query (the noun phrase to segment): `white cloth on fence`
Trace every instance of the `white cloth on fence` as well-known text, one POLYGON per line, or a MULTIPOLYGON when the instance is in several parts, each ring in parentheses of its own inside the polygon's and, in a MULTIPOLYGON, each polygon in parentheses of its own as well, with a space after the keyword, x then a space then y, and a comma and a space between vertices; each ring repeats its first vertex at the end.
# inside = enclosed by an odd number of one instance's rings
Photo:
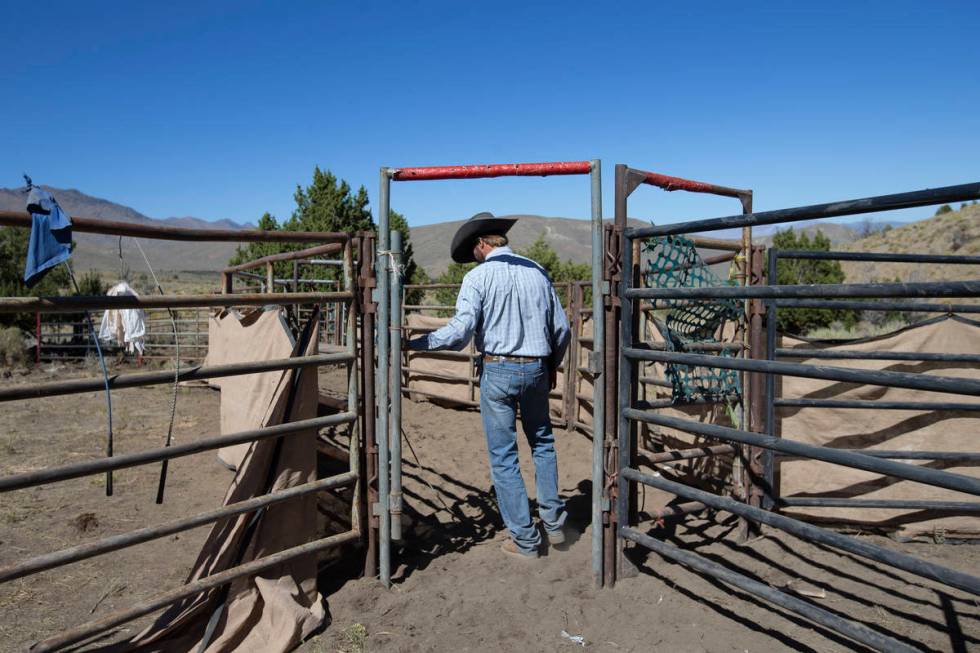
MULTIPOLYGON (((135 351, 142 355, 144 351, 145 325, 145 314, 143 309, 132 309, 106 310, 102 319, 99 332, 99 339, 106 341, 114 341, 126 347, 127 352, 131 353, 135 351)), ((124 281, 114 286, 107 291, 107 296, 140 296, 124 281)))

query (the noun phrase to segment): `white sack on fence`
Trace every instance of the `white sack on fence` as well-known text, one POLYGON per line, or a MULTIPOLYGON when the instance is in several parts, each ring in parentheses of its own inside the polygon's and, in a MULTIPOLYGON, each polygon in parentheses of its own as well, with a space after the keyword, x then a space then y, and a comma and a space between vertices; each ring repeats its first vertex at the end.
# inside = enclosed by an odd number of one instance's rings
MULTIPOLYGON (((145 323, 145 314, 142 308, 132 309, 106 310, 103 316, 99 331, 99 338, 104 341, 114 341, 126 347, 126 351, 130 353, 135 351, 141 355, 144 351, 145 323)), ((108 290, 107 296, 140 296, 124 280, 108 290)))

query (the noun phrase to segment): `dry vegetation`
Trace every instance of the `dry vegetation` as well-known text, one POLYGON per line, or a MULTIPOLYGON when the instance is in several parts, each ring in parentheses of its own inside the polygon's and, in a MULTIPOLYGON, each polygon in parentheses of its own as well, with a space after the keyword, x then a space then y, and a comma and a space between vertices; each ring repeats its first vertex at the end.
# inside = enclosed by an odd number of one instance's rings
MULTIPOLYGON (((877 232, 867 237, 842 245, 842 251, 896 253, 980 255, 980 205, 968 205, 957 210, 900 227, 877 232)), ((923 282, 977 278, 974 266, 886 263, 842 262, 848 283, 883 282, 899 281, 904 282, 923 282)))

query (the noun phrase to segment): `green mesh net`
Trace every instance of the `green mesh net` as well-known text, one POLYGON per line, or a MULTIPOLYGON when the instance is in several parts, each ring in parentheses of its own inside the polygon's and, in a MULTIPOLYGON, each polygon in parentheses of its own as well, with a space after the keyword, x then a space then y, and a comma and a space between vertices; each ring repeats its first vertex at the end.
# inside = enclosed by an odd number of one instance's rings
MULTIPOLYGON (((653 319, 664 338, 668 351, 704 353, 694 345, 720 342, 720 336, 725 322, 738 320, 741 310, 738 299, 697 300, 669 299, 660 302, 667 310, 665 320, 653 319)), ((713 287, 733 284, 714 274, 704 262, 690 239, 679 236, 666 236, 651 239, 644 243, 644 250, 650 254, 644 276, 645 285, 652 288, 713 287)), ((702 399, 736 401, 740 398, 739 377, 735 370, 675 364, 666 364, 666 375, 672 386, 672 400, 679 403, 690 402, 702 399)), ((734 356, 733 350, 723 350, 721 356, 734 356)))

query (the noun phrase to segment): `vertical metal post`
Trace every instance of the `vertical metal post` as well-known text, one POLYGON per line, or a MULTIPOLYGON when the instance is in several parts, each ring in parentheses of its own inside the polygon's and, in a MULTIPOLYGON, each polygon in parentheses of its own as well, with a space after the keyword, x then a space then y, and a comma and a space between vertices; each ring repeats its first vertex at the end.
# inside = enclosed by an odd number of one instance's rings
MULTIPOLYGON (((592 569, 594 584, 600 587, 603 583, 603 491, 604 481, 603 466, 605 439, 605 399, 602 372, 602 362, 605 349, 605 324, 603 282, 603 235, 600 161, 596 158, 592 163, 590 175, 591 187, 592 302, 593 344, 588 367, 592 373, 593 399, 592 513, 591 518, 592 540, 592 569)), ((573 363, 572 373, 577 375, 578 358, 573 363)))
POLYGON ((362 351, 361 366, 363 401, 364 465, 364 500, 367 508, 364 528, 367 548, 364 567, 364 577, 373 578, 377 573, 378 551, 378 517, 375 511, 378 497, 377 489, 378 471, 376 436, 376 409, 375 342, 376 306, 372 292, 376 285, 374 253, 374 238, 372 234, 363 234, 360 241, 359 261, 361 271, 362 299, 361 340, 362 351))
POLYGON ((274 283, 275 279, 274 274, 274 265, 271 261, 266 264, 266 276, 267 292, 271 293, 275 293, 275 287, 274 283))
POLYGON ((390 426, 389 430, 390 446, 391 482, 389 499, 390 525, 391 539, 399 542, 402 538, 402 524, 401 520, 402 506, 401 466, 402 459, 401 440, 401 405, 402 367, 401 363, 402 351, 401 342, 402 326, 402 286, 401 267, 402 233, 393 228, 390 233, 391 246, 390 313, 389 335, 390 339, 390 426))
POLYGON ((616 481, 620 462, 620 450, 617 429, 620 410, 618 390, 619 349, 621 334, 619 326, 621 303, 617 286, 622 276, 623 237, 626 221, 628 191, 627 186, 627 167, 618 163, 615 169, 615 191, 614 222, 607 234, 606 261, 607 268, 606 273, 609 286, 608 305, 605 315, 606 337, 604 356, 604 376, 605 398, 607 410, 605 416, 605 436, 607 440, 605 456, 605 477, 608 481, 607 490, 609 505, 604 535, 604 582, 606 586, 613 586, 617 580, 618 546, 618 503, 619 489, 616 481))
MULTIPOLYGON (((350 309, 347 314, 348 321, 346 333, 346 351, 351 357, 351 361, 347 363, 348 384, 347 401, 347 411, 359 413, 359 419, 350 426, 350 436, 351 440, 349 450, 352 456, 350 471, 358 474, 357 488, 353 494, 352 523, 356 516, 357 528, 363 534, 370 529, 368 522, 365 498, 366 494, 362 489, 368 481, 362 470, 365 449, 362 435, 364 414, 360 409, 358 379, 356 317, 356 292, 350 302, 350 309)), ((345 290, 355 293, 355 282, 353 248, 354 241, 352 237, 345 244, 343 252, 343 286, 345 290)), ((294 288, 298 287, 297 266, 294 266, 294 288)))
POLYGON ((575 404, 575 368, 578 357, 577 346, 577 337, 575 331, 575 326, 580 310, 580 305, 578 287, 574 282, 570 282, 566 285, 566 299, 568 307, 567 314, 569 316, 570 334, 569 344, 566 350, 563 362, 563 397, 564 428, 569 430, 573 428, 573 420, 572 416, 575 404))
MULTIPOLYGON (((749 482, 749 460, 752 454, 750 448, 739 446, 733 459, 732 479, 735 486, 735 494, 741 500, 749 503, 751 490, 749 482)), ((739 412, 740 422, 737 428, 751 430, 751 406, 754 399, 753 377, 752 373, 740 372, 742 395, 739 412)), ((751 281, 751 257, 752 249, 751 226, 743 226, 741 234, 741 264, 738 277, 741 286, 748 286, 751 281)), ((742 302, 741 331, 742 357, 754 357, 750 347, 751 300, 747 299, 742 302)), ((748 539, 751 528, 750 521, 740 516, 739 520, 738 539, 743 542, 748 539)), ((739 195, 744 215, 752 212, 753 195, 739 195)))
POLYGON ((623 528, 630 526, 630 484, 623 474, 623 470, 631 466, 631 452, 632 448, 631 423, 623 412, 630 404, 631 391, 630 384, 633 363, 621 353, 625 348, 633 346, 633 311, 632 300, 625 296, 631 284, 633 263, 633 243, 621 234, 621 276, 618 293, 620 301, 620 331, 618 365, 618 404, 616 413, 618 418, 617 430, 618 442, 616 528, 616 558, 617 578, 623 577, 626 568, 625 551, 625 542, 620 533, 623 528))
POLYGON ((571 331, 569 347, 570 351, 567 374, 571 378, 566 387, 569 394, 569 404, 566 429, 575 430, 578 426, 579 402, 578 396, 579 380, 579 362, 581 358, 581 330, 583 315, 584 291, 584 285, 580 283, 573 283, 572 288, 574 309, 570 326, 571 331))
POLYGON ((39 366, 41 361, 41 320, 39 311, 36 314, 36 335, 35 358, 36 366, 39 366))
MULTIPOLYGON (((763 507, 768 510, 772 510, 778 497, 777 489, 775 481, 775 457, 772 449, 766 449, 763 455, 764 491, 763 507)), ((766 316, 765 320, 766 328, 766 360, 775 360, 777 317, 777 306, 775 300, 768 298, 765 302, 766 316)), ((775 408, 774 404, 775 396, 775 376, 771 373, 765 373, 765 398, 766 404, 765 427, 766 435, 777 436, 775 408)), ((767 270, 767 283, 775 286, 778 282, 777 270, 778 260, 778 250, 771 247, 768 251, 767 270)))
MULTIPOLYGON (((379 517, 379 576, 383 587, 390 587, 390 542, 389 483, 390 477, 389 454, 389 376, 389 337, 375 333, 371 335, 377 339, 377 375, 376 379, 378 412, 376 433, 379 458, 378 481, 379 501, 376 511, 379 517)), ((390 173, 388 168, 380 168, 380 183, 377 257, 375 262, 378 287, 378 329, 384 329, 390 321, 389 278, 389 207, 390 173)))

